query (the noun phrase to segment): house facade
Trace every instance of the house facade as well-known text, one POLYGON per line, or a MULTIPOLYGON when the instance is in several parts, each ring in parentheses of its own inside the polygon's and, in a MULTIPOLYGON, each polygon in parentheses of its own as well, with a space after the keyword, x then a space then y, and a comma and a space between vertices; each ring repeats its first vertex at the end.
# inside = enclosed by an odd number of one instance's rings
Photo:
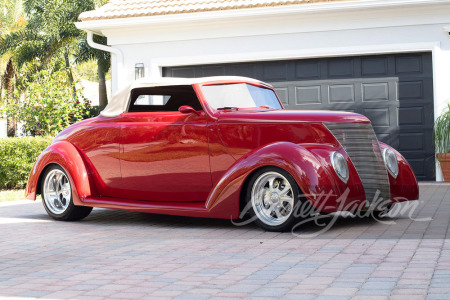
POLYGON ((90 33, 108 37, 108 46, 90 45, 112 52, 112 87, 113 93, 136 79, 136 74, 159 77, 195 77, 219 75, 238 75, 256 78, 272 84, 286 107, 290 109, 319 109, 352 111, 363 114, 370 118, 379 139, 398 149, 411 164, 419 180, 442 180, 440 169, 435 163, 432 133, 433 122, 450 100, 450 0, 377 0, 329 1, 297 0, 290 1, 260 0, 175 1, 113 0, 99 9, 81 14, 77 27, 90 33))

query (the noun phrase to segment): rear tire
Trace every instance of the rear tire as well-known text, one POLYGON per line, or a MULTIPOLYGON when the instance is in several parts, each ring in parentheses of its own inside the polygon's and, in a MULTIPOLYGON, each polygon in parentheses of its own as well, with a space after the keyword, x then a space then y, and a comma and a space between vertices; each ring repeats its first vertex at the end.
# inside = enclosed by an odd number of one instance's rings
POLYGON ((251 218, 260 227, 268 231, 282 232, 291 230, 297 219, 295 216, 295 209, 300 203, 300 191, 296 182, 290 174, 282 169, 274 167, 266 167, 257 171, 252 177, 247 186, 246 198, 247 204, 251 218))
POLYGON ((92 207, 81 206, 77 206, 73 204, 72 187, 68 175, 61 166, 54 164, 47 169, 43 177, 41 189, 42 193, 42 200, 44 207, 48 214, 50 216, 56 220, 65 221, 73 221, 82 219, 88 216, 92 210, 92 207))

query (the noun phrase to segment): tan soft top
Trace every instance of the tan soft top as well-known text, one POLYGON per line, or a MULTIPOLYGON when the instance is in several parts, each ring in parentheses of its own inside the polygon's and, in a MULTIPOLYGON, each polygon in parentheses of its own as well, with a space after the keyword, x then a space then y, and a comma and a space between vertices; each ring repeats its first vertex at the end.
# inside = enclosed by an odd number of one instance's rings
POLYGON ((191 78, 176 78, 172 77, 152 78, 142 78, 137 80, 114 94, 112 98, 105 108, 100 114, 106 117, 115 117, 126 111, 129 99, 130 92, 135 88, 156 87, 160 86, 183 85, 191 85, 199 83, 206 83, 216 81, 225 81, 248 82, 252 82, 271 86, 266 83, 248 77, 230 76, 211 76, 213 77, 191 78))

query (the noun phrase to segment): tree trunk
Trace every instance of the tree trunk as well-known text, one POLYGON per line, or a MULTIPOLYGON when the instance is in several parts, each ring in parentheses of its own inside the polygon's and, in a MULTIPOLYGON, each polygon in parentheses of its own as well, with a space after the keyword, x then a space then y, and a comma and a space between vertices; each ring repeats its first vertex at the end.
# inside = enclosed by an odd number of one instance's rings
POLYGON ((69 79, 69 82, 72 87, 73 91, 73 96, 74 100, 78 100, 76 98, 76 87, 75 87, 73 75, 69 60, 69 56, 67 50, 64 50, 64 58, 66 67, 66 71, 69 79))
MULTIPOLYGON (((6 72, 4 80, 6 93, 6 101, 7 105, 12 104, 13 104, 14 98, 14 81, 15 73, 12 61, 10 58, 7 65, 6 72)), ((11 116, 7 116, 7 136, 10 137, 14 137, 16 133, 16 123, 17 123, 15 118, 11 116)))
POLYGON ((107 97, 106 83, 105 78, 105 70, 104 65, 98 62, 98 70, 99 90, 99 105, 100 107, 104 107, 106 106, 108 102, 107 97))

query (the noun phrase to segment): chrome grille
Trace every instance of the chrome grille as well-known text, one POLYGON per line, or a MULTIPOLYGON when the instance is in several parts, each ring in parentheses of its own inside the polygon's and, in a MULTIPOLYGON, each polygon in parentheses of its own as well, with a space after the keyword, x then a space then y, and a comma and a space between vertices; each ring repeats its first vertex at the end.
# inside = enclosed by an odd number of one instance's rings
POLYGON ((367 202, 370 207, 380 205, 381 198, 384 205, 390 198, 390 187, 388 177, 377 138, 370 123, 326 123, 324 124, 337 139, 348 154, 358 173, 362 182, 365 192, 367 202))

